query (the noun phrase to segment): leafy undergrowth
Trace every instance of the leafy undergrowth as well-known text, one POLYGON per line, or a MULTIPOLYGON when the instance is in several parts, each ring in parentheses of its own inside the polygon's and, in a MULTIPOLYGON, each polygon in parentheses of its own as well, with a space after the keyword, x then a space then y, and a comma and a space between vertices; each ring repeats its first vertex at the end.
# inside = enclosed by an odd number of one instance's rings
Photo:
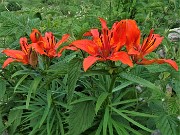
MULTIPOLYGON (((53 32, 56 41, 60 40, 65 33, 71 34, 67 41, 62 43, 60 47, 56 51, 63 50, 61 57, 57 57, 54 53, 53 58, 49 58, 48 53, 45 47, 44 54, 27 54, 29 65, 23 65, 22 60, 15 62, 0 70, 0 134, 6 132, 10 135, 149 135, 158 130, 163 135, 178 135, 180 127, 180 70, 177 71, 167 64, 154 63, 149 65, 140 65, 134 61, 133 67, 129 67, 122 59, 115 62, 110 60, 104 61, 103 60, 97 61, 89 67, 85 73, 84 69, 92 60, 83 65, 84 58, 90 56, 91 47, 89 52, 85 49, 80 48, 76 51, 72 49, 68 50, 63 48, 84 38, 83 34, 91 29, 102 29, 98 19, 100 17, 106 19, 109 30, 114 23, 124 19, 132 19, 136 21, 141 32, 141 44, 149 32, 152 27, 155 32, 164 37, 163 41, 159 47, 146 57, 148 59, 170 59, 175 61, 180 68, 180 50, 179 41, 175 42, 171 42, 168 38, 169 29, 180 26, 179 14, 180 12, 180 4, 178 0, 164 1, 160 1, 152 0, 147 2, 146 0, 139 1, 133 0, 90 0, 86 1, 72 0, 68 1, 62 0, 34 0, 30 1, 18 0, 7 0, 0 3, 0 50, 1 52, 6 48, 10 48, 14 50, 19 50, 19 39, 26 36, 28 45, 32 42, 29 36, 33 29, 38 29, 42 33, 49 32, 53 32), (39 62, 36 66, 32 66, 32 57, 39 62)), ((0 52, 0 66, 2 66, 6 58, 4 54, 0 52)), ((90 35, 84 39, 93 40, 90 35)), ((127 46, 120 48, 126 52, 127 46)), ((134 58, 128 54, 132 61, 134 58)), ((157 38, 152 42, 157 42, 157 38)), ((38 38, 39 34, 34 37, 38 38)), ((39 50, 36 48, 32 51, 39 50)), ((51 43, 51 40, 46 41, 51 43)), ((12 53, 6 56, 13 55, 12 53)))

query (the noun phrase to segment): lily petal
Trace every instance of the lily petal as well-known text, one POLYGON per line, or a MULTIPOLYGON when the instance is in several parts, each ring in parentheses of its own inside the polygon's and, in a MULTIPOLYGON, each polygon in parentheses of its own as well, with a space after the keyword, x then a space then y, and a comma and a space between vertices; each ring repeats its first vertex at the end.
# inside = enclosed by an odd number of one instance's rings
POLYGON ((84 59, 83 64, 84 71, 86 72, 88 68, 92 65, 98 60, 100 59, 97 57, 92 56, 88 56, 88 57, 84 59))
POLYGON ((157 34, 153 34, 154 36, 154 41, 155 41, 153 45, 154 46, 148 47, 150 48, 146 51, 145 55, 148 54, 156 49, 161 43, 163 39, 163 37, 159 37, 161 36, 157 34))
POLYGON ((94 39, 95 38, 99 38, 99 34, 98 29, 91 29, 90 31, 94 39))
POLYGON ((159 64, 167 63, 173 67, 177 72, 178 70, 178 66, 176 62, 170 59, 158 59, 156 62, 159 64))
POLYGON ((140 38, 141 34, 139 29, 137 25, 135 20, 131 20, 130 19, 126 20, 126 34, 128 43, 129 42, 133 42, 136 46, 138 44, 139 46, 140 42, 140 38))
POLYGON ((113 27, 113 39, 116 44, 117 44, 116 51, 118 51, 126 42, 126 25, 125 20, 123 20, 119 22, 114 24, 113 27))
POLYGON ((137 64, 148 65, 155 63, 162 64, 166 63, 173 67, 177 72, 178 70, 178 66, 176 62, 170 59, 155 59, 151 60, 143 59, 142 61, 137 63, 137 64))
POLYGON ((71 45, 67 45, 69 46, 63 46, 65 47, 61 48, 57 55, 59 58, 61 56, 63 51, 67 49, 67 50, 71 50, 74 51, 79 50, 77 48, 71 45))
POLYGON ((128 54, 131 55, 139 55, 140 53, 140 52, 136 50, 132 47, 133 48, 129 48, 128 50, 128 54))
POLYGON ((26 37, 22 37, 21 39, 20 37, 20 43, 21 49, 27 56, 28 52, 28 45, 27 38, 26 37))
POLYGON ((44 49, 37 43, 33 43, 29 45, 37 52, 42 55, 47 53, 44 52, 44 49))
POLYGON ((133 67, 133 64, 129 56, 126 52, 122 51, 118 52, 117 52, 112 55, 109 59, 113 61, 118 61, 119 60, 120 61, 124 64, 126 64, 130 66, 131 67, 133 67))
POLYGON ((24 52, 17 50, 6 49, 1 52, 5 54, 6 54, 6 55, 15 59, 23 60, 22 59, 24 58, 25 54, 24 52))
POLYGON ((45 44, 44 42, 44 49, 47 50, 54 48, 55 42, 55 38, 52 32, 46 32, 44 38, 43 37, 45 43, 46 42, 45 44))
POLYGON ((135 20, 128 19, 126 20, 122 20, 126 25, 126 39, 127 37, 126 42, 126 47, 129 55, 130 53, 131 55, 131 53, 133 49, 135 53, 135 49, 133 48, 136 48, 138 50, 140 47, 140 40, 141 34, 139 29, 137 25, 135 20))
POLYGON ((99 19, 101 23, 102 29, 108 29, 106 21, 102 18, 99 18, 99 19))
POLYGON ((9 64, 17 60, 13 59, 14 58, 7 58, 4 62, 2 68, 4 68, 9 64))
POLYGON ((40 32, 38 31, 40 30, 34 29, 33 28, 31 35, 30 33, 30 38, 33 44, 34 43, 35 43, 39 41, 40 40, 42 40, 42 37, 40 32))
POLYGON ((64 34, 66 35, 63 35, 61 40, 58 42, 57 43, 55 46, 55 50, 56 49, 63 43, 67 41, 70 36, 69 34, 64 34))
POLYGON ((93 41, 85 39, 81 39, 83 40, 77 40, 72 42, 71 44, 72 44, 76 47, 90 54, 91 55, 96 55, 97 53, 97 48, 98 50, 97 46, 93 41))
POLYGON ((158 34, 153 34, 154 30, 152 29, 150 32, 149 36, 145 39, 143 43, 141 49, 142 54, 143 52, 143 56, 144 56, 155 50, 161 43, 163 39, 163 37, 162 37, 158 34))
POLYGON ((89 31, 88 31, 84 33, 83 36, 92 36, 92 33, 89 31))

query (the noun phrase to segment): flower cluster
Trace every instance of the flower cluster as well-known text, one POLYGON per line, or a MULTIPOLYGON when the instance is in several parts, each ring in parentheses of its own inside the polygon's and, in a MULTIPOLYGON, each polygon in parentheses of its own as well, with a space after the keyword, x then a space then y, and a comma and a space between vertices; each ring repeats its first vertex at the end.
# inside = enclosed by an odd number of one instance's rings
POLYGON ((134 64, 151 64, 156 63, 160 64, 167 63, 173 67, 174 69, 178 70, 178 66, 177 66, 176 62, 170 59, 155 59, 149 60, 144 57, 153 51, 159 46, 163 39, 164 38, 157 34, 153 34, 154 30, 151 30, 149 35, 142 43, 141 45, 140 41, 141 33, 135 21, 133 20, 122 20, 119 22, 115 22, 112 27, 111 29, 108 29, 106 22, 106 21, 101 18, 100 19, 100 23, 101 21, 102 29, 100 33, 97 29, 92 29, 88 32, 83 35, 86 36, 91 36, 92 40, 87 39, 77 40, 71 43, 78 48, 87 52, 90 56, 84 59, 83 63, 83 67, 85 71, 93 64, 97 61, 104 61, 108 60, 115 61, 120 61, 124 64, 128 64, 131 68, 134 64), (125 47, 127 51, 127 52, 121 50, 125 47))
POLYGON ((67 41, 70 35, 68 34, 63 35, 61 40, 60 40, 57 42, 56 43, 55 37, 52 32, 46 32, 44 36, 42 36, 40 32, 36 29, 33 29, 31 34, 30 35, 31 42, 29 45, 26 37, 24 37, 20 38, 20 44, 21 50, 16 50, 6 49, 1 52, 3 53, 10 57, 4 63, 2 67, 3 68, 5 68, 9 63, 14 62, 20 62, 24 64, 28 64, 34 67, 37 65, 38 61, 38 54, 47 56, 47 57, 51 58, 56 57, 60 57, 63 50, 65 49, 69 49, 73 50, 77 48, 73 47, 65 47, 61 49, 58 51, 59 46, 63 43, 67 41))
POLYGON ((105 20, 99 17, 101 24, 102 28, 100 32, 96 29, 92 29, 83 35, 86 36, 91 37, 91 39, 83 39, 74 41, 68 46, 63 47, 60 51, 57 51, 60 45, 68 40, 70 35, 68 34, 63 35, 61 41, 60 39, 57 43, 54 36, 52 32, 46 32, 43 37, 40 32, 35 28, 30 35, 31 42, 29 45, 26 38, 22 37, 20 40, 21 50, 14 50, 6 49, 2 52, 10 57, 4 62, 3 67, 4 68, 10 63, 15 61, 20 62, 24 64, 29 64, 34 67, 37 65, 38 58, 36 54, 45 55, 50 58, 56 57, 60 57, 63 50, 67 49, 74 50, 80 49, 88 53, 90 55, 84 59, 83 64, 84 71, 88 70, 92 65, 98 61, 108 61, 106 60, 115 61, 120 61, 124 64, 126 64, 131 67, 133 67, 133 64, 151 64, 156 63, 160 64, 167 63, 173 67, 174 69, 178 70, 178 66, 177 66, 176 62, 170 59, 154 59, 148 60, 145 56, 154 51, 161 43, 164 38, 157 34, 153 34, 154 30, 150 30, 149 36, 142 41, 142 44, 140 43, 141 39, 141 33, 137 25, 135 20, 128 19, 119 21, 114 23, 111 29, 108 28, 105 20))

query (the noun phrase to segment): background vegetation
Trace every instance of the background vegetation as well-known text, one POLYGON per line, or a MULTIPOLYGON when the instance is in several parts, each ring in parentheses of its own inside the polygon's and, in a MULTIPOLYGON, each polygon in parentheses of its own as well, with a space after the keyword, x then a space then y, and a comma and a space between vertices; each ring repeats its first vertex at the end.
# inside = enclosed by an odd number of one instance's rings
MULTIPOLYGON (((165 64, 161 65, 135 66, 132 70, 124 69, 124 72, 117 74, 117 78, 111 93, 113 98, 109 99, 111 103, 107 102, 109 95, 108 91, 112 86, 112 79, 109 73, 113 69, 108 69, 102 72, 96 69, 89 72, 84 73, 82 69, 82 58, 79 52, 69 53, 67 50, 62 57, 53 60, 50 67, 46 69, 43 62, 39 60, 39 68, 35 70, 27 66, 15 63, 10 65, 6 68, 0 70, 0 134, 6 132, 10 135, 62 135, 66 134, 73 135, 117 135, 141 135, 149 135, 153 132, 159 130, 162 135, 175 135, 179 134, 180 114, 180 71, 176 71, 165 64)), ((19 49, 19 38, 24 36, 28 37, 33 28, 37 28, 43 33, 47 31, 52 31, 59 40, 63 34, 67 33, 71 34, 70 42, 76 39, 82 38, 82 34, 91 28, 100 28, 98 17, 106 19, 110 28, 115 21, 123 19, 132 19, 136 20, 143 36, 147 35, 151 28, 155 28, 155 32, 165 37, 161 46, 153 53, 148 57, 157 57, 174 59, 180 67, 180 42, 171 42, 168 38, 169 29, 180 27, 180 0, 81 0, 1 0, 0 5, 0 49, 3 50, 4 48, 19 49)), ((4 54, 0 54, 0 67, 6 58, 4 54)))

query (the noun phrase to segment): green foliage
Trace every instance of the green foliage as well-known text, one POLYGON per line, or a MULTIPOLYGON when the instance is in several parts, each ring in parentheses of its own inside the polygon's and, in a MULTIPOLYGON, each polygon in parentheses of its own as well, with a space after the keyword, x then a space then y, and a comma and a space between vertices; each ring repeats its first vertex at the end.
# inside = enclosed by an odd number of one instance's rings
POLYGON ((161 114, 158 118, 156 124, 157 124, 157 128, 160 129, 161 133, 164 135, 177 135, 178 133, 177 128, 178 130, 179 125, 177 125, 176 121, 170 116, 169 116, 165 114, 161 114))
POLYGON ((72 59, 69 64, 68 66, 68 70, 67 85, 68 101, 70 103, 73 97, 73 95, 76 85, 78 78, 80 74, 80 67, 81 65, 79 60, 77 59, 72 59))
MULTIPOLYGON (((167 64, 136 65, 132 68, 127 67, 121 63, 113 63, 113 66, 102 62, 96 64, 89 70, 85 72, 81 69, 82 65, 82 61, 86 55, 80 51, 73 52, 67 49, 60 58, 49 59, 45 62, 44 57, 38 56, 38 66, 34 69, 29 66, 25 66, 15 63, 10 65, 4 69, 0 69, 0 134, 6 132, 10 135, 22 134, 27 135, 100 135, 150 135, 153 131, 158 129, 164 135, 178 135, 179 125, 180 101, 180 71, 176 71, 167 64)), ((89 0, 85 1, 73 0, 68 1, 62 0, 33 0, 29 1, 21 0, 9 0, 0 2, 0 52, 5 48, 19 49, 19 38, 28 36, 35 27, 42 32, 48 31, 52 31, 57 38, 61 38, 63 34, 69 33, 71 36, 67 44, 63 44, 62 46, 69 44, 76 39, 81 39, 84 32, 92 28, 100 28, 98 17, 106 18, 109 28, 116 21, 123 19, 135 19, 143 35, 147 35, 151 28, 164 37, 162 45, 152 54, 147 57, 152 58, 163 58, 174 59, 180 68, 180 49, 179 42, 171 42, 168 38, 169 28, 179 27, 179 23, 180 5, 178 0, 148 0, 110 0, 89 0), (166 54, 162 57, 159 53, 160 50, 166 54)), ((2 65, 5 59, 4 54, 0 54, 0 65, 2 65)))
POLYGON ((85 131, 87 129, 92 126, 95 115, 94 107, 94 103, 91 101, 84 101, 86 102, 82 102, 74 104, 70 110, 68 119, 69 127, 69 133, 67 134, 74 135, 78 135, 85 131))
POLYGON ((2 12, 1 12, 0 16, 1 18, 1 22, 0 20, 1 25, 0 30, 0 37, 4 37, 5 43, 2 47, 13 47, 17 48, 17 46, 19 43, 19 38, 23 36, 29 35, 29 34, 33 28, 39 27, 39 18, 34 18, 28 14, 23 14, 23 15, 20 13, 2 12))
POLYGON ((12 1, 7 4, 7 9, 10 11, 16 11, 21 10, 22 6, 17 3, 17 2, 12 1))

